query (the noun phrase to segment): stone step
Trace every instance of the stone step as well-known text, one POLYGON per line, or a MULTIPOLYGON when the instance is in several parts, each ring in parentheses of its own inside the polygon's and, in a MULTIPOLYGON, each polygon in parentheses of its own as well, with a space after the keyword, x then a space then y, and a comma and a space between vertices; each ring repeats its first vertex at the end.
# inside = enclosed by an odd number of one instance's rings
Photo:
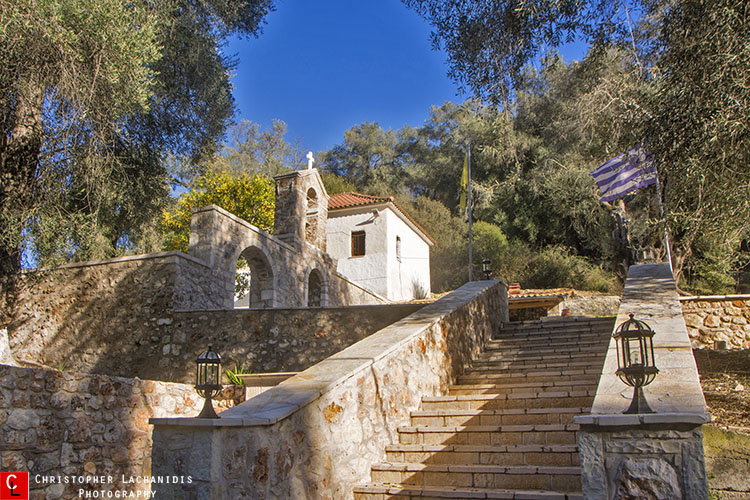
POLYGON ((505 346, 486 350, 478 355, 476 359, 496 358, 500 356, 507 358, 515 356, 527 354, 543 355, 563 354, 567 355, 576 354, 606 355, 607 343, 602 343, 586 345, 577 344, 568 346, 554 347, 550 347, 549 344, 541 344, 533 346, 529 345, 505 346))
POLYGON ((440 427, 418 426, 407 426, 398 428, 399 444, 456 445, 557 445, 561 444, 572 445, 577 444, 577 433, 579 426, 575 424, 541 424, 535 425, 476 426, 448 426, 440 427))
POLYGON ((449 388, 449 394, 453 395, 484 394, 507 394, 532 392, 567 391, 567 392, 579 390, 596 390, 596 384, 589 381, 560 381, 546 380, 548 381, 537 383, 502 383, 494 384, 490 383, 474 384, 464 384, 454 385, 449 388))
POLYGON ((540 320, 532 320, 508 322, 503 325, 503 328, 538 328, 542 327, 546 328, 550 328, 586 325, 589 326, 600 326, 608 324, 614 325, 616 318, 615 316, 609 316, 605 317, 581 317, 577 318, 547 317, 540 320))
POLYGON ((447 410, 449 409, 427 411, 423 410, 411 412, 411 424, 415 426, 419 425, 428 426, 508 425, 537 424, 572 424, 574 416, 588 413, 591 409, 587 407, 553 408, 555 407, 546 408, 479 410, 461 409, 447 410))
POLYGON ((458 378, 458 384, 462 385, 467 384, 480 384, 484 383, 499 384, 535 384, 542 386, 550 381, 560 383, 587 382, 596 385, 599 379, 599 373, 593 374, 577 373, 579 374, 563 374, 562 370, 552 372, 537 372, 537 375, 527 375, 526 372, 517 374, 505 373, 492 373, 482 372, 478 373, 468 372, 458 378))
POLYGON ((431 465, 396 462, 373 464, 371 471, 372 483, 423 486, 442 486, 508 489, 522 488, 527 489, 568 491, 573 492, 581 490, 580 467, 532 466, 467 465, 463 464, 437 464, 431 465))
POLYGON ((595 391, 591 391, 548 392, 490 395, 463 395, 424 397, 422 401, 421 409, 426 411, 431 410, 449 409, 454 410, 481 409, 486 410, 509 409, 516 409, 582 407, 591 408, 595 391))
POLYGON ((495 334, 485 347, 490 349, 501 346, 505 346, 529 344, 537 344, 548 345, 559 342, 567 344, 573 343, 590 344, 595 344, 609 342, 610 336, 610 332, 595 332, 591 331, 571 332, 564 334, 551 334, 543 332, 531 333, 523 332, 501 332, 495 334))
POLYGON ((465 376, 476 377, 474 376, 488 377, 488 379, 499 377, 515 378, 526 377, 543 377, 584 376, 594 376, 599 377, 601 373, 601 367, 572 367, 543 368, 531 370, 532 369, 493 369, 490 367, 485 366, 477 370, 470 368, 465 372, 465 376))
POLYGON ((354 500, 443 500, 447 499, 460 500, 493 499, 516 500, 583 500, 583 495, 579 492, 559 492, 535 490, 509 490, 477 488, 442 487, 399 485, 362 485, 354 488, 354 500))
POLYGON ((571 322, 567 323, 561 322, 547 322, 527 323, 511 322, 505 324, 496 331, 500 332, 558 332, 581 331, 589 330, 592 331, 601 331, 612 330, 614 326, 614 321, 604 321, 600 322, 571 322))
POLYGON ((557 359, 553 360, 519 360, 497 361, 474 360, 470 368, 472 371, 513 370, 525 370, 538 371, 550 369, 587 368, 595 368, 600 370, 603 364, 604 358, 599 359, 565 360, 557 359))
POLYGON ((434 445, 414 444, 408 445, 401 444, 386 446, 386 461, 393 462, 437 464, 520 465, 545 466, 579 466, 579 457, 577 445, 496 445, 492 446, 474 445, 434 445))
POLYGON ((586 349, 606 349, 610 342, 610 335, 601 335, 597 337, 583 338, 571 338, 564 340, 560 339, 540 338, 536 339, 520 338, 507 338, 497 339, 487 343, 483 353, 493 353, 498 351, 507 352, 518 349, 537 350, 572 351, 586 349))
POLYGON ((554 352, 544 353, 532 351, 525 351, 514 354, 506 354, 502 352, 474 358, 473 364, 479 363, 483 364, 499 362, 522 362, 527 363, 535 361, 543 361, 547 362, 562 361, 598 361, 603 363, 607 351, 603 350, 591 352, 554 352))

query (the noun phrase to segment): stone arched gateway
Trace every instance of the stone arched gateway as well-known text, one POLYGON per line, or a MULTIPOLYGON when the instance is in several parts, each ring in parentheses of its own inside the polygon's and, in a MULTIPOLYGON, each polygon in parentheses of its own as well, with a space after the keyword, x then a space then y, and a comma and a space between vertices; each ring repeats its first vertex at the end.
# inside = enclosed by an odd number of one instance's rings
POLYGON ((247 292, 247 303, 249 308, 271 308, 275 306, 275 293, 274 272, 267 255, 259 248, 255 246, 250 246, 242 251, 239 258, 245 260, 249 274, 249 288, 247 292))

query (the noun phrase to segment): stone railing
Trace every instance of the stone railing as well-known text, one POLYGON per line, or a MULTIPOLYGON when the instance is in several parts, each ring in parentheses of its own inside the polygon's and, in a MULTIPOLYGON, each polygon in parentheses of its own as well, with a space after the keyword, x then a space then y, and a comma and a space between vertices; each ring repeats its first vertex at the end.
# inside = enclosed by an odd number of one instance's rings
POLYGON ((423 396, 443 394, 501 323, 507 320, 507 285, 496 281, 470 282, 449 295, 364 339, 259 395, 223 413, 220 420, 157 418, 150 421, 155 425, 152 458, 152 474, 161 476, 190 475, 193 483, 165 485, 164 498, 182 498, 351 499, 353 485, 367 480, 371 463, 384 459, 384 446, 396 441, 397 427, 408 423, 409 412, 417 408, 423 396))
POLYGON ((616 325, 626 321, 630 313, 647 323, 656 333, 653 338, 656 364, 660 371, 653 382, 644 388, 646 399, 656 413, 623 415, 631 400, 633 389, 623 384, 615 374, 618 367, 615 341, 611 340, 590 415, 576 417, 575 422, 581 425, 579 439, 584 497, 588 500, 635 498, 632 492, 639 492, 637 497, 643 499, 665 498, 691 500, 708 500, 701 425, 710 422, 674 281, 668 263, 630 266, 616 325))
POLYGON ((724 341, 727 348, 738 348, 745 349, 750 348, 750 295, 728 295, 724 296, 709 296, 679 297, 691 341, 695 348, 716 347, 718 341, 724 341))

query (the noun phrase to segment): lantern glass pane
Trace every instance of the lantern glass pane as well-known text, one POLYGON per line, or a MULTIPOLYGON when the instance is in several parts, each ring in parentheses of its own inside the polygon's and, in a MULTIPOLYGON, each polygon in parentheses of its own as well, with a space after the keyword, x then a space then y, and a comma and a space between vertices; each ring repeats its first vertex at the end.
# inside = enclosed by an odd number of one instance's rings
POLYGON ((638 365, 643 365, 643 354, 639 337, 634 339, 628 339, 629 359, 630 357, 629 366, 638 365))

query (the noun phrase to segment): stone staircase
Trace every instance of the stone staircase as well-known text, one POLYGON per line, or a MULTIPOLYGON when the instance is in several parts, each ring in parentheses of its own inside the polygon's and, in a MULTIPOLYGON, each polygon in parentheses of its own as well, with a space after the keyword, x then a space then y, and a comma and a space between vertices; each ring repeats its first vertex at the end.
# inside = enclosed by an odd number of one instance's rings
POLYGON ((588 412, 591 407, 615 318, 556 318, 537 321, 514 322, 506 325, 486 347, 446 396, 424 397, 419 411, 412 412, 410 426, 398 428, 399 443, 386 447, 386 462, 372 465, 371 483, 354 488, 354 500, 417 499, 581 499, 581 476, 577 445, 577 425, 572 423, 574 416, 588 412))

